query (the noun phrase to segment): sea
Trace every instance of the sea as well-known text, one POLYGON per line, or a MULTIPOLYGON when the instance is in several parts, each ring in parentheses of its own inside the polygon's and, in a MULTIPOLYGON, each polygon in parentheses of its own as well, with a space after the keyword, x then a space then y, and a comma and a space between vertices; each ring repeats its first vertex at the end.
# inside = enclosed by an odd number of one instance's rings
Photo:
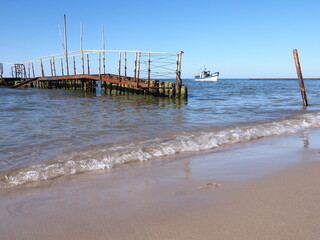
POLYGON ((290 134, 320 127, 320 81, 312 80, 304 80, 310 107, 303 107, 298 80, 260 80, 238 79, 220 79, 216 82, 197 82, 192 79, 183 79, 183 83, 188 87, 188 99, 184 100, 132 94, 86 93, 79 90, 26 88, 20 89, 0 88, 0 190, 56 178, 105 169, 109 171, 124 164, 143 161, 151 161, 165 157, 216 149, 235 144, 242 144, 262 138, 278 135, 290 134))

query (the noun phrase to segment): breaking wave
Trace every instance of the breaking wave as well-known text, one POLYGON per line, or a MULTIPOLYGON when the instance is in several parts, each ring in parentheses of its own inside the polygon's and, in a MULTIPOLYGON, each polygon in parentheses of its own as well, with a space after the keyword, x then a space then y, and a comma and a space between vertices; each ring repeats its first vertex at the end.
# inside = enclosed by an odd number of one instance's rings
POLYGON ((256 124, 238 127, 230 127, 217 130, 210 130, 195 133, 187 132, 177 135, 144 141, 124 144, 120 146, 107 147, 107 146, 89 150, 64 156, 52 162, 35 165, 23 168, 6 171, 0 174, 0 189, 8 188, 32 182, 51 179, 63 176, 72 175, 95 170, 110 169, 117 165, 138 161, 147 161, 159 157, 171 156, 179 153, 188 152, 193 152, 212 149, 236 143, 243 143, 269 136, 295 133, 309 128, 320 127, 320 114, 317 112, 300 115, 297 117, 284 119, 272 122, 256 124))

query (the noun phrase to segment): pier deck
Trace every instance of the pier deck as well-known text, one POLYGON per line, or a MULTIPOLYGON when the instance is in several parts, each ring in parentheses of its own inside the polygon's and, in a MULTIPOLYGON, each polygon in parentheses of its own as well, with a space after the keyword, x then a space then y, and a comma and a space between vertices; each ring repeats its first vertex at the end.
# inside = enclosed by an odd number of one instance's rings
POLYGON ((181 85, 179 90, 179 97, 176 92, 176 83, 155 80, 137 79, 132 77, 122 76, 111 74, 80 74, 78 75, 59 76, 26 78, 0 78, 0 80, 5 86, 13 88, 26 87, 49 88, 47 89, 58 88, 64 88, 81 89, 88 92, 95 92, 97 85, 97 81, 101 81, 101 89, 106 91, 108 89, 115 89, 122 91, 143 94, 148 94, 156 96, 187 98, 187 90, 185 86, 181 85))

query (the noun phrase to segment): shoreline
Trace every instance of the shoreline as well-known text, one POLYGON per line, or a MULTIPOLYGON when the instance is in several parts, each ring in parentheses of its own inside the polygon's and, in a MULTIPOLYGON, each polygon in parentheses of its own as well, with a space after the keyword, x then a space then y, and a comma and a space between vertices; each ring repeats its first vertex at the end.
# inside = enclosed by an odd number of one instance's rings
POLYGON ((320 129, 312 129, 308 132, 264 138, 244 144, 238 144, 210 151, 180 155, 175 157, 158 159, 153 161, 129 164, 107 171, 101 171, 56 179, 38 185, 0 191, 0 233, 1 239, 151 239, 302 239, 317 239, 320 233, 318 226, 320 190, 317 186, 320 180, 320 148, 319 144, 320 129))
MULTIPOLYGON (((249 78, 249 80, 298 80, 298 78, 249 78)), ((303 80, 320 80, 320 78, 303 78, 303 80)))

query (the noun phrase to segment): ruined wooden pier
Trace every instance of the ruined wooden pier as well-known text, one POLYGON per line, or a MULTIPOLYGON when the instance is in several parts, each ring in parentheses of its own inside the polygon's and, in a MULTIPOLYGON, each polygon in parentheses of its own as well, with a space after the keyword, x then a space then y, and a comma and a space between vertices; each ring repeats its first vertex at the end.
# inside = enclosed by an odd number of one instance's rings
POLYGON ((144 52, 138 51, 120 51, 98 50, 81 50, 79 51, 70 52, 39 58, 28 62, 20 63, 0 63, 0 84, 11 88, 26 87, 44 88, 51 89, 55 88, 74 89, 78 89, 88 92, 95 92, 97 88, 101 88, 101 92, 113 91, 134 93, 139 94, 148 94, 157 96, 187 99, 187 88, 182 84, 181 75, 181 62, 183 52, 175 53, 144 52), (116 72, 118 74, 106 73, 106 68, 110 68, 109 72, 116 72), (171 81, 158 80, 162 78, 170 78, 171 81), (132 72, 132 77, 127 73, 132 72), (10 72, 11 76, 5 73, 10 72))
POLYGON ((130 92, 140 94, 147 94, 177 98, 187 98, 187 88, 182 84, 181 75, 181 65, 183 52, 173 53, 148 52, 136 51, 121 51, 105 50, 104 31, 104 27, 102 27, 102 46, 103 50, 84 50, 82 40, 82 22, 80 26, 80 51, 68 52, 67 29, 66 15, 64 15, 64 44, 63 42, 64 53, 38 58, 31 61, 20 63, 12 63, 0 62, 0 85, 14 88, 23 87, 51 88, 79 89, 89 92, 95 92, 97 88, 101 88, 102 92, 115 89, 119 92, 130 92), (171 79, 171 81, 161 81, 158 79, 171 79))

